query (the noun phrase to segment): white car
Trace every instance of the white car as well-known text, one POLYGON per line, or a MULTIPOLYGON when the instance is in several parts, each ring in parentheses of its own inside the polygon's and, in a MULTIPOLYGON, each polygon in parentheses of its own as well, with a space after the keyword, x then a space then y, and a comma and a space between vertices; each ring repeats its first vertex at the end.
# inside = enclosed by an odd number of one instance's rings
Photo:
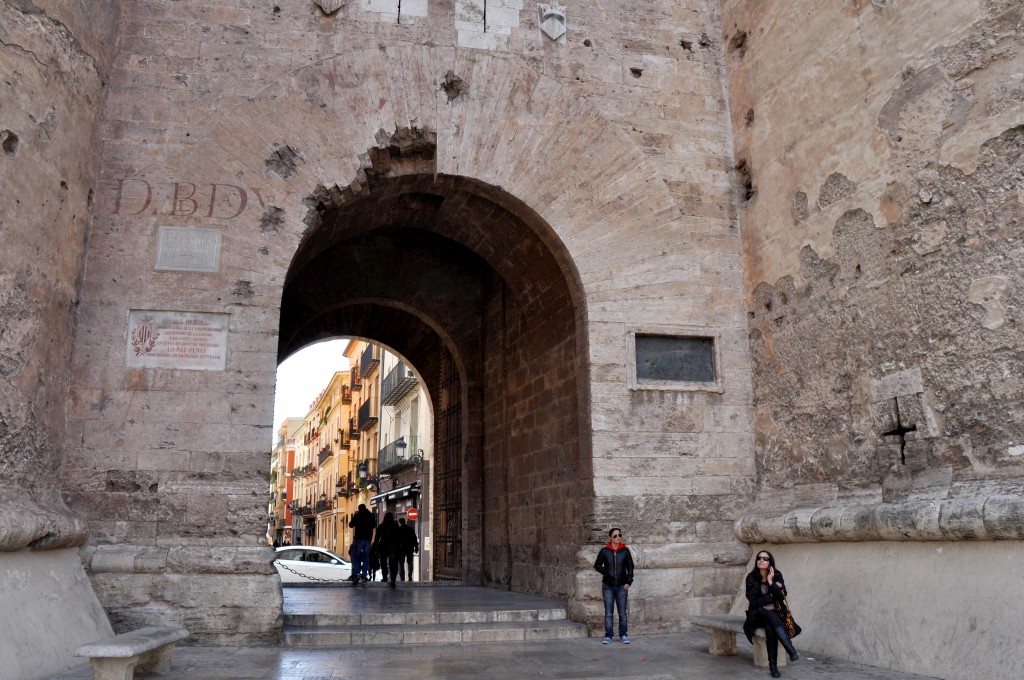
POLYGON ((281 577, 282 583, 308 583, 337 582, 340 586, 351 577, 351 562, 323 548, 312 546, 283 546, 276 549, 276 559, 273 563, 281 577))

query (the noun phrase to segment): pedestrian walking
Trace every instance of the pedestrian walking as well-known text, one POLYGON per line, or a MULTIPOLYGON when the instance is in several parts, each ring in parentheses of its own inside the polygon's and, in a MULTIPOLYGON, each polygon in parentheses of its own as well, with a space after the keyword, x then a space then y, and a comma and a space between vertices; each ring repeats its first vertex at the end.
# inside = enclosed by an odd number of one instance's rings
POLYGON ((357 511, 349 521, 349 527, 354 529, 354 533, 351 553, 353 558, 353 587, 361 580, 365 581, 369 579, 369 554, 376 524, 376 520, 373 514, 366 508, 365 504, 359 504, 357 511))
POLYGON ((399 538, 398 525, 392 512, 387 512, 377 529, 374 541, 376 546, 382 570, 385 575, 383 580, 390 580, 390 588, 395 588, 398 569, 398 544, 399 538))
POLYGON ((399 576, 402 581, 406 581, 406 574, 407 572, 409 581, 413 581, 413 555, 419 551, 419 542, 414 528, 407 521, 405 517, 398 520, 399 526, 398 532, 399 558, 399 576))
POLYGON ((621 541, 622 533, 619 528, 614 527, 608 531, 609 541, 600 551, 594 565, 595 570, 602 574, 602 590, 605 612, 605 636, 602 644, 611 644, 613 634, 614 608, 618 610, 620 641, 624 644, 629 644, 628 631, 628 590, 633 582, 634 566, 631 553, 625 543, 621 541))
MULTIPOLYGON (((787 593, 782 573, 776 569, 773 555, 765 549, 758 552, 753 569, 747 574, 745 582, 745 590, 749 605, 743 629, 748 641, 753 642, 753 634, 758 627, 765 630, 766 646, 770 675, 774 678, 781 677, 777 664, 778 646, 780 641, 791 661, 799 660, 799 655, 792 643, 790 634, 785 624, 787 593)), ((798 627, 794 627, 793 636, 800 632, 798 627)))

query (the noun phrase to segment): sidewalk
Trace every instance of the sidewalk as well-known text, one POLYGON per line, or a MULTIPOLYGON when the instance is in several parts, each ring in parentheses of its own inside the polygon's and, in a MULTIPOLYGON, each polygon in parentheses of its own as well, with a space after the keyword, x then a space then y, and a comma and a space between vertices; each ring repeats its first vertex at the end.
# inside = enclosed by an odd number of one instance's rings
MULTIPOLYGON (((763 680, 769 677, 767 669, 753 667, 753 650, 741 638, 738 657, 713 657, 707 653, 707 636, 699 631, 678 634, 634 637, 631 645, 602 645, 599 638, 545 642, 412 645, 355 649, 297 650, 278 648, 177 648, 170 674, 136 674, 136 680, 225 680, 232 679, 301 680, 341 679, 362 680, 412 680, 422 678, 517 680, 525 678, 614 678, 621 680, 763 680)), ((795 680, 910 680, 923 678, 842 661, 806 658, 781 669, 784 678, 795 680)), ((60 680, 88 680, 93 678, 88 664, 54 677, 60 680)))
MULTIPOLYGON (((615 678, 619 680, 764 680, 770 677, 767 670, 753 666, 753 648, 740 636, 737 657, 716 657, 708 654, 708 636, 699 630, 684 633, 634 636, 629 646, 616 642, 602 646, 600 637, 529 642, 499 642, 330 647, 321 649, 276 647, 228 648, 178 647, 174 652, 171 672, 163 675, 137 673, 136 680, 320 680, 324 679, 379 680, 447 679, 518 680, 532 678, 615 678)), ((481 612, 564 607, 564 602, 492 589, 475 587, 408 587, 395 590, 372 584, 356 588, 284 588, 284 616, 356 617, 364 624, 384 616, 389 623, 405 622, 411 630, 452 612, 481 612)), ((819 659, 802 652, 803 659, 781 669, 783 677, 793 680, 911 680, 920 677, 842 661, 819 659)), ((87 662, 52 680, 89 680, 93 675, 87 662)))

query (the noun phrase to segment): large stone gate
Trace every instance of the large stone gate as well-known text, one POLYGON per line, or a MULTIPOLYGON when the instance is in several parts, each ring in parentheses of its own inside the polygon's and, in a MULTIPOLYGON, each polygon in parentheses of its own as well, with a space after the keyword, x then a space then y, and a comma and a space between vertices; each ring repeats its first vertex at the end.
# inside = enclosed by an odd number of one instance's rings
POLYGON ((1016 2, 856 1, 822 4, 689 1, 560 5, 501 0, 102 3, 3 0, 0 28, 6 106, 0 110, 1 235, 8 257, 0 268, 0 577, 29 614, 2 642, 36 650, 18 678, 60 668, 77 642, 113 627, 183 623, 201 644, 268 643, 279 639, 280 586, 262 539, 275 370, 279 358, 324 337, 357 336, 383 343, 417 367, 435 403, 458 405, 445 427, 455 427, 461 575, 463 580, 569 599, 576 619, 597 621, 599 584, 589 565, 608 525, 622 526, 641 567, 631 609, 636 632, 685 629, 690 615, 733 607, 752 544, 774 543, 807 625, 809 648, 857 660, 956 678, 965 661, 945 654, 954 635, 985 658, 990 677, 1010 677, 1012 632, 1023 622, 998 608, 1011 588, 1000 566, 1022 558, 1019 270, 1022 188, 1021 7, 1016 2), (878 579, 854 602, 828 576, 851 566, 878 579), (979 570, 970 588, 933 600, 951 568, 979 570), (874 633, 829 642, 888 605, 874 633), (32 640, 62 620, 61 645, 35 649, 32 640), (921 634, 906 610, 937 622, 921 634))

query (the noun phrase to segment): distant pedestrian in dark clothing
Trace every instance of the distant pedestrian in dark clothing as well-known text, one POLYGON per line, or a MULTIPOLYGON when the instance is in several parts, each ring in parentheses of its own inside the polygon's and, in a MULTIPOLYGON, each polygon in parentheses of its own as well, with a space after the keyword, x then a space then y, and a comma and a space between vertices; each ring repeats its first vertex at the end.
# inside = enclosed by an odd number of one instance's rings
POLYGON ((365 504, 360 504, 357 511, 349 521, 349 527, 354 529, 352 549, 353 565, 353 585, 357 584, 361 578, 364 582, 369 579, 369 554, 376 524, 376 520, 373 514, 366 508, 365 504))
POLYGON ((377 529, 374 541, 381 564, 382 572, 385 576, 382 580, 390 580, 390 587, 394 589, 398 570, 399 525, 395 521, 393 513, 387 512, 377 529))
POLYGON ((419 542, 414 528, 408 523, 404 517, 398 520, 399 526, 398 530, 399 558, 399 578, 405 582, 407 572, 409 581, 413 581, 413 554, 419 551, 419 542))
POLYGON ((620 641, 624 644, 629 644, 628 631, 628 591, 633 581, 634 565, 629 548, 620 540, 623 532, 618 528, 612 528, 609 532, 610 541, 600 550, 594 565, 595 570, 602 574, 602 591, 605 609, 605 636, 602 644, 610 644, 612 640, 614 616, 614 608, 618 609, 620 641))

